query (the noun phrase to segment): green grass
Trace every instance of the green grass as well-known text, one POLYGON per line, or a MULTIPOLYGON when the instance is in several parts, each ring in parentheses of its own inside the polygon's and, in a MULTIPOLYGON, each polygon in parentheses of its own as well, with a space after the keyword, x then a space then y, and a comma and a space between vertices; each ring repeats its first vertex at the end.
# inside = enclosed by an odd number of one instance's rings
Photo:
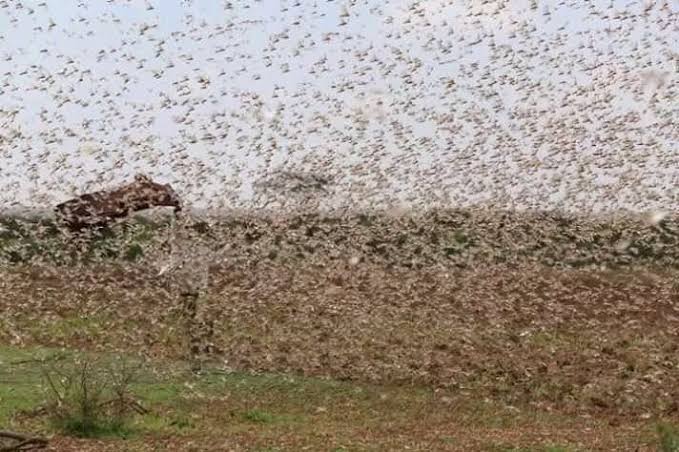
POLYGON ((261 423, 265 424, 274 422, 276 416, 266 411, 254 409, 243 413, 243 418, 248 421, 256 423, 261 423))
MULTIPOLYGON (((540 413, 526 408, 504 407, 488 401, 461 398, 453 406, 442 405, 434 391, 410 386, 380 386, 289 375, 228 372, 208 368, 204 374, 194 376, 182 362, 148 362, 140 370, 130 392, 150 412, 143 415, 135 414, 124 424, 105 420, 90 426, 76 418, 60 424, 52 421, 46 416, 30 417, 23 413, 44 404, 46 398, 41 386, 40 357, 63 356, 66 361, 85 354, 79 353, 66 354, 54 349, 0 347, 0 425, 22 431, 33 431, 45 434, 57 433, 89 438, 125 439, 126 448, 132 450, 155 438, 173 438, 177 441, 192 441, 209 432, 217 432, 219 436, 242 439, 250 450, 301 450, 302 446, 311 444, 311 450, 403 450, 393 442, 394 435, 400 435, 403 441, 409 441, 411 435, 436 430, 436 441, 442 448, 475 450, 529 452, 571 452, 579 450, 558 437, 559 428, 573 429, 574 419, 561 415, 540 413), (531 431, 536 426, 553 429, 556 435, 553 442, 538 445, 517 438, 516 431, 531 431), (484 441, 483 432, 504 432, 509 432, 505 440, 484 441)), ((658 436, 644 442, 662 444, 661 452, 676 451, 677 437, 676 429, 664 424, 657 429, 658 436)), ((115 356, 98 354, 99 363, 114 362, 115 356)))
POLYGON ((9 383, 5 382, 0 385, 0 425, 5 425, 9 424, 12 418, 16 413, 34 408, 42 399, 40 394, 36 392, 34 384, 20 383, 9 383))
POLYGON ((554 445, 547 445, 527 448, 523 447, 515 447, 504 445, 489 445, 486 450, 488 452, 576 452, 577 449, 566 446, 554 445))
POLYGON ((657 432, 659 439, 659 452, 679 452, 679 427, 666 423, 662 423, 657 426, 657 432))
POLYGON ((129 425, 115 420, 87 420, 79 418, 72 418, 70 419, 52 423, 55 429, 66 434, 80 438, 120 438, 125 439, 134 435, 138 431, 129 425))
MULTIPOLYGON (((124 427, 113 423, 94 426, 77 419, 52 425, 53 429, 84 437, 115 436, 126 437, 145 432, 180 432, 195 428, 195 420, 186 415, 204 402, 208 402, 228 396, 240 400, 239 406, 230 412, 230 423, 289 425, 304 422, 308 401, 322 398, 328 405, 334 400, 348 399, 359 401, 365 398, 366 391, 348 383, 309 378, 297 378, 283 375, 209 372, 198 378, 189 373, 181 363, 168 363, 160 373, 153 369, 145 369, 140 372, 138 381, 131 385, 131 391, 146 406, 155 408, 151 415, 135 417, 132 424, 124 427), (272 409, 281 404, 283 409, 272 409)), ((58 355, 60 350, 42 349, 22 349, 0 346, 0 423, 5 424, 23 411, 28 411, 46 402, 40 360, 58 355)), ((71 360, 84 354, 73 353, 64 359, 71 360)), ((214 418, 221 418, 219 413, 208 413, 214 418)), ((99 362, 106 362, 106 357, 99 356, 99 362)), ((47 422, 43 427, 50 428, 47 422)))
POLYGON ((13 417, 19 412, 32 410, 45 399, 41 390, 41 380, 39 368, 34 360, 49 356, 58 354, 58 350, 36 348, 29 350, 24 350, 12 347, 0 347, 0 425, 9 425, 13 417))
POLYGON ((49 338, 67 340, 75 336, 84 336, 96 339, 100 336, 104 328, 105 319, 94 316, 88 317, 67 317, 56 320, 55 322, 47 325, 44 334, 49 338))

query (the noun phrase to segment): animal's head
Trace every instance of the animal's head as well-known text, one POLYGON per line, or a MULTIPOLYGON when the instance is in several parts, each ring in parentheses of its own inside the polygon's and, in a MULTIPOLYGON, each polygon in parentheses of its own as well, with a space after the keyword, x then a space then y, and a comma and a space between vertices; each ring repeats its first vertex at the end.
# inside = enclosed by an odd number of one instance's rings
POLYGON ((174 207, 175 213, 179 213, 182 209, 182 204, 178 195, 169 184, 160 184, 153 181, 144 174, 137 174, 131 188, 137 197, 141 200, 143 204, 147 204, 153 206, 163 206, 174 207))

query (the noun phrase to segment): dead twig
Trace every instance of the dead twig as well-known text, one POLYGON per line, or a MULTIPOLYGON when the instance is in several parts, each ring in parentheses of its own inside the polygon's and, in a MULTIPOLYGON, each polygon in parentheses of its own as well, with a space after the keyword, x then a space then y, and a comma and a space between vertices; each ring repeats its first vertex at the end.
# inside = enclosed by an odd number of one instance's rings
POLYGON ((148 414, 149 410, 144 407, 138 402, 132 399, 126 398, 122 401, 117 398, 108 400, 99 404, 99 407, 103 407, 111 405, 121 404, 138 413, 139 414, 148 414))
POLYGON ((0 446, 0 452, 9 452, 22 451, 46 448, 48 441, 44 438, 27 436, 19 433, 8 431, 0 431, 0 438, 5 438, 16 441, 18 443, 7 446, 0 446))
POLYGON ((31 418, 35 417, 42 416, 48 413, 48 408, 45 406, 39 406, 37 407, 32 409, 22 410, 19 411, 19 414, 26 417, 31 418))
POLYGON ((32 363, 44 363, 61 361, 69 357, 65 354, 57 354, 44 358, 31 358, 13 361, 9 364, 14 365, 20 365, 32 363))

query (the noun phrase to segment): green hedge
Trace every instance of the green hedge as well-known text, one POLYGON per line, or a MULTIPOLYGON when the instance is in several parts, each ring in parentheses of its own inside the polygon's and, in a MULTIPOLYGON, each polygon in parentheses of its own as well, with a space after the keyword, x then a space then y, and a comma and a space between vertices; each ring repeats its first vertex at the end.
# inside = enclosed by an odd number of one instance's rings
MULTIPOLYGON (((531 261, 553 266, 580 267, 594 265, 617 267, 639 264, 655 264, 677 268, 679 261, 679 223, 676 216, 666 218, 661 225, 649 226, 631 217, 608 219, 566 216, 542 212, 529 214, 514 212, 464 211, 448 210, 397 218, 381 213, 364 213, 342 217, 326 217, 307 214, 276 221, 269 218, 244 215, 228 218, 213 225, 212 232, 216 248, 232 242, 237 252, 251 259, 258 259, 294 261, 308 257, 333 255, 348 256, 360 255, 363 260, 379 261, 392 266, 416 267, 437 264, 461 266, 483 263, 515 263, 531 261)), ((48 220, 28 220, 6 217, 0 219, 0 263, 25 263, 34 260, 66 262, 71 249, 55 224, 48 220)), ((167 234, 168 222, 154 222, 142 217, 136 217, 104 231, 89 241, 80 256, 84 259, 138 261, 167 234)))

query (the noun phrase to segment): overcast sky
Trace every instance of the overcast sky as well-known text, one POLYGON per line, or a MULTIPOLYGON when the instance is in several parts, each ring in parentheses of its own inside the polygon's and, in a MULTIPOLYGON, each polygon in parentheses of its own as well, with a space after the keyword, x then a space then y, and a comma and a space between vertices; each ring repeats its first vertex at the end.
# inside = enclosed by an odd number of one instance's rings
POLYGON ((446 1, 442 0, 344 1, 311 0, 287 1, 72 1, 66 0, 0 1, 0 206, 25 205, 48 206, 84 191, 114 186, 141 172, 172 185, 196 207, 232 207, 252 204, 252 184, 281 168, 331 173, 336 180, 333 203, 346 205, 439 204, 454 206, 485 203, 512 208, 555 208, 571 210, 676 209, 679 205, 679 156, 676 101, 679 6, 678 1, 446 1))

